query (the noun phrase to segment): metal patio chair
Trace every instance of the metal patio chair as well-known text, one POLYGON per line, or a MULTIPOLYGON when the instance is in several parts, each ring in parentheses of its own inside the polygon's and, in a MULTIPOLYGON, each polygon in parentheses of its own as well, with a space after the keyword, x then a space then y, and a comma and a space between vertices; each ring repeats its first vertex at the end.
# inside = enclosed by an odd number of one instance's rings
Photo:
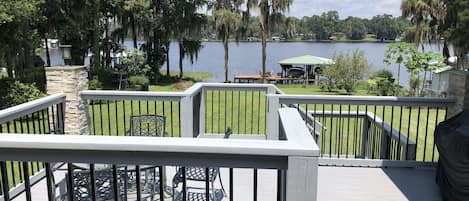
POLYGON ((131 116, 130 119, 130 130, 126 132, 127 137, 128 136, 142 136, 153 137, 151 136, 158 137, 166 137, 169 135, 168 134, 165 130, 166 123, 166 119, 164 116, 156 115, 137 115, 135 116, 131 116))
MULTIPOLYGON (((220 172, 219 168, 208 168, 209 173, 208 180, 210 184, 210 188, 209 199, 206 198, 206 192, 205 188, 190 186, 186 187, 186 200, 191 201, 221 201, 226 194, 221 180, 220 172), (216 189, 214 185, 217 178, 218 177, 221 185, 221 189, 216 189)), ((185 177, 187 181, 194 181, 202 183, 206 183, 206 168, 194 167, 185 168, 185 177)), ((183 181, 184 183, 183 168, 179 168, 173 179, 173 201, 183 201, 183 190, 179 191, 176 190, 183 181)))
MULTIPOLYGON (((192 186, 186 187, 186 200, 193 201, 220 201, 225 197, 226 193, 222 182, 219 168, 208 168, 208 180, 210 188, 209 199, 206 198, 206 192, 205 188, 196 187, 192 186), (218 176, 221 187, 220 189, 215 188, 215 182, 218 176)), ((201 182, 207 182, 206 173, 207 169, 199 167, 186 167, 185 170, 185 179, 189 181, 201 182)), ((177 172, 173 178, 173 201, 183 201, 183 190, 177 192, 176 190, 183 181, 184 183, 184 171, 180 166, 177 170, 177 172)), ((232 133, 232 129, 228 128, 224 135, 224 139, 228 139, 232 133)))

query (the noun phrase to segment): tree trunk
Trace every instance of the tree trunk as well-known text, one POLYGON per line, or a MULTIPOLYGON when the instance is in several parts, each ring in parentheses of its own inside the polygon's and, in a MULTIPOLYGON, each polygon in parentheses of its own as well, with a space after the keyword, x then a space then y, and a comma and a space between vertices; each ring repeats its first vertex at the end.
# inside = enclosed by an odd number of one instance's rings
POLYGON ((47 67, 50 67, 51 66, 50 55, 48 44, 48 39, 47 34, 44 34, 45 45, 46 53, 46 63, 47 67))
POLYGON ((166 75, 169 79, 170 75, 171 77, 170 72, 170 44, 167 43, 166 46, 167 46, 166 49, 166 75))
POLYGON ((137 34, 135 22, 134 16, 132 13, 131 18, 132 33, 133 41, 133 45, 134 49, 137 49, 138 48, 137 39, 137 34))
POLYGON ((425 92, 427 80, 426 79, 427 72, 425 69, 424 74, 423 81, 421 89, 420 96, 425 96, 425 92))
POLYGON ((401 65, 399 62, 398 67, 398 71, 397 82, 399 86, 400 84, 400 79, 401 69, 400 71, 401 67, 401 65))
POLYGON ((267 32, 265 25, 264 28, 262 30, 262 73, 261 78, 262 76, 262 82, 265 83, 266 83, 265 74, 266 76, 266 54, 267 32))
POLYGON ((182 79, 183 77, 183 64, 184 52, 184 48, 183 41, 181 38, 179 41, 179 72, 180 70, 179 75, 179 79, 182 79))
POLYGON ((105 31, 105 51, 106 57, 105 64, 106 68, 109 68, 111 63, 110 49, 109 38, 109 20, 106 16, 105 31))
POLYGON ((225 76, 225 83, 228 83, 228 73, 229 69, 228 65, 229 57, 229 45, 228 47, 229 39, 229 34, 227 33, 225 33, 224 40, 224 58, 225 64, 224 62, 225 76))

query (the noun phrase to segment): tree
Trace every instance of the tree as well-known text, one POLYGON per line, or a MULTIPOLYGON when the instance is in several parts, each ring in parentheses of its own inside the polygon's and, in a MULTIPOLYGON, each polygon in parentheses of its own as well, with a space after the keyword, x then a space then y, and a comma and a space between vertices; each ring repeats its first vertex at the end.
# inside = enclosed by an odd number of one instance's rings
POLYGON ((259 10, 258 16, 259 14, 261 32, 262 50, 262 79, 265 83, 266 67, 266 55, 267 37, 269 33, 269 19, 272 14, 285 12, 290 6, 293 2, 293 0, 248 0, 248 8, 254 8, 259 10))
MULTIPOLYGON (((241 22, 241 18, 242 18, 240 14, 235 11, 239 8, 234 7, 237 6, 232 4, 230 5, 225 5, 217 9, 215 9, 214 14, 215 25, 217 32, 218 37, 222 39, 224 47, 224 58, 225 82, 228 82, 229 78, 228 79, 228 74, 229 66, 228 68, 229 56, 229 46, 228 46, 230 34, 237 31, 239 27, 241 22), (229 7, 233 7, 230 10, 229 7)), ((238 42, 239 37, 236 37, 238 42)))
POLYGON ((401 6, 402 16, 406 18, 410 18, 411 23, 415 26, 414 32, 409 34, 413 35, 413 42, 415 42, 417 46, 421 45, 423 51, 424 49, 423 43, 428 42, 434 42, 439 43, 441 37, 438 31, 442 25, 445 19, 446 15, 446 6, 442 0, 403 0, 401 6))
POLYGON ((207 1, 203 0, 173 0, 172 4, 175 14, 174 21, 172 26, 174 37, 178 42, 179 46, 179 78, 182 79, 183 77, 183 60, 188 53, 190 57, 196 59, 198 51, 201 49, 200 41, 197 37, 197 35, 200 31, 205 23, 206 23, 206 19, 204 15, 197 12, 203 6, 207 4, 207 1), (185 47, 186 43, 192 45, 191 47, 185 47))
POLYGON ((460 68, 464 66, 460 64, 466 62, 466 56, 469 51, 469 42, 468 38, 469 34, 469 2, 465 0, 444 0, 447 6, 447 13, 444 26, 443 26, 442 30, 445 41, 443 51, 445 57, 449 57, 449 48, 448 41, 454 48, 454 52, 458 57, 458 65, 460 68))
POLYGON ((342 32, 345 33, 348 38, 354 40, 359 40, 364 39, 367 33, 367 30, 365 24, 364 24, 362 19, 354 17, 348 17, 343 23, 343 28, 342 32))
POLYGON ((285 25, 287 34, 286 34, 288 38, 292 38, 296 35, 297 31, 297 18, 295 17, 290 16, 285 19, 285 25))
POLYGON ((364 52, 356 50, 352 54, 348 53, 344 53, 340 54, 334 58, 334 63, 332 64, 324 70, 324 74, 328 81, 327 85, 333 85, 331 86, 325 86, 330 90, 336 87, 345 89, 349 93, 355 90, 357 82, 365 77, 369 70, 370 65, 365 56, 364 52))
POLYGON ((385 53, 385 58, 383 62, 387 64, 388 66, 392 64, 392 62, 394 62, 399 65, 398 66, 397 84, 400 85, 400 83, 401 65, 411 58, 413 56, 414 56, 417 51, 417 50, 414 44, 408 43, 394 43, 390 45, 388 49, 385 53))

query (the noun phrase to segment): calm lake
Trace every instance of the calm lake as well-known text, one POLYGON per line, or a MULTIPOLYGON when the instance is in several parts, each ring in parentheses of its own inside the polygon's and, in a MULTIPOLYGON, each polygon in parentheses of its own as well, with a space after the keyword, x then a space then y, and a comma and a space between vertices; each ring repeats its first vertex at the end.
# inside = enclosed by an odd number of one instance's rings
MULTIPOLYGON (((278 61, 291 57, 302 56, 307 54, 329 58, 333 58, 336 54, 347 51, 351 52, 357 49, 363 51, 371 64, 371 71, 376 71, 382 69, 387 69, 391 71, 397 76, 397 65, 386 66, 383 62, 384 56, 389 44, 385 43, 328 43, 306 42, 272 42, 267 44, 267 71, 277 73, 281 71, 278 61)), ((257 42, 240 42, 239 44, 231 43, 229 48, 230 52, 229 68, 230 81, 235 75, 244 74, 256 74, 261 72, 261 44, 257 42)), ((224 50, 221 42, 204 42, 203 47, 198 56, 198 60, 191 64, 188 58, 184 60, 184 70, 191 72, 211 72, 215 76, 206 81, 216 82, 220 82, 224 81, 224 50)), ((171 70, 178 71, 178 47, 177 43, 172 43, 170 51, 170 62, 171 70)), ((63 65, 61 58, 61 52, 58 50, 51 50, 52 60, 52 65, 63 65)), ((401 70, 401 85, 408 86, 408 75, 404 67, 401 70)), ((132 41, 126 41, 125 46, 132 47, 132 41)), ((437 49, 433 48, 433 51, 440 51, 437 49)), ((166 68, 164 64, 162 70, 166 68)))

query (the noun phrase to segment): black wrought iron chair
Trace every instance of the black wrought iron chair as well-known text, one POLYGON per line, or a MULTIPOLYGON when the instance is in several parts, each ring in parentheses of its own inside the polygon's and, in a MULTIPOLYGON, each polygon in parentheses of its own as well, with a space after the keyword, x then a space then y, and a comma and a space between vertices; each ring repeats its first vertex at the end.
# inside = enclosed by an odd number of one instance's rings
POLYGON ((165 130, 166 123, 166 119, 164 116, 156 115, 137 115, 135 116, 131 116, 130 119, 130 130, 126 132, 127 137, 128 136, 143 136, 152 137, 150 136, 159 137, 167 137, 168 135, 166 131, 165 130))
MULTIPOLYGON (((130 130, 125 134, 128 136, 135 136, 156 137, 167 137, 168 133, 165 131, 166 123, 166 119, 164 116, 147 114, 145 115, 135 115, 130 117, 130 130)), ((148 166, 143 166, 142 169, 144 169, 145 174, 144 181, 145 189, 153 188, 150 186, 155 186, 153 181, 152 183, 152 179, 158 182, 162 180, 158 177, 160 176, 165 177, 165 169, 166 168, 162 167, 163 172, 160 175, 159 168, 155 167, 156 168, 148 168, 148 166), (152 173, 155 174, 152 178, 152 173), (154 177, 157 176, 158 178, 154 177)), ((166 185, 164 190, 167 190, 166 185)))
MULTIPOLYGON (((95 170, 95 186, 96 200, 100 201, 115 200, 114 196, 113 177, 112 170, 108 168, 107 169, 95 170)), ((90 170, 84 170, 80 169, 74 171, 72 175, 73 196, 75 201, 91 201, 91 174, 90 170)), ((126 195, 124 187, 124 181, 125 173, 119 170, 118 175, 118 187, 120 200, 126 199, 126 195)), ((68 176, 66 174, 66 179, 68 176)))
MULTIPOLYGON (((219 168, 208 168, 208 181, 210 184, 210 196, 207 200, 206 195, 206 189, 198 187, 186 187, 186 200, 193 201, 220 201, 225 197, 226 193, 222 182, 219 168), (218 176, 221 187, 220 189, 215 188, 215 182, 218 176)), ((186 167, 185 170, 185 179, 189 181, 203 182, 207 182, 206 174, 207 172, 207 168, 195 167, 186 167)), ((179 191, 176 190, 180 184, 184 182, 184 168, 179 167, 173 179, 173 201, 183 201, 183 190, 179 191)), ((231 128, 228 128, 224 136, 225 139, 228 139, 232 133, 231 128)))

